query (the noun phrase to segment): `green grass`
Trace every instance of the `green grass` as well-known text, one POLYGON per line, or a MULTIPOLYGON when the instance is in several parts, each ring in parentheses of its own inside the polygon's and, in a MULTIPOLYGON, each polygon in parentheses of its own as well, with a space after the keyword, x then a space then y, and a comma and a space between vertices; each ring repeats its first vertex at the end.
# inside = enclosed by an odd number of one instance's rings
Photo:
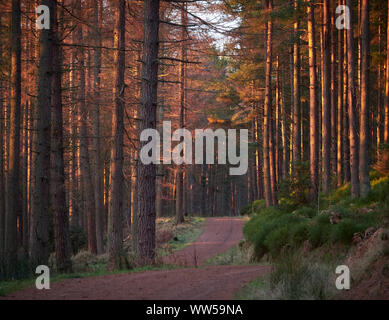
POLYGON ((331 272, 332 270, 329 266, 315 261, 315 259, 301 259, 301 253, 290 250, 283 253, 274 265, 273 271, 256 279, 245 286, 236 294, 236 299, 253 300, 270 300, 274 299, 281 300, 294 300, 307 299, 312 300, 331 299, 334 295, 335 291, 331 272))
POLYGON ((164 227, 172 230, 173 238, 169 241, 157 249, 157 255, 161 257, 169 254, 175 251, 180 250, 184 248, 194 242, 202 233, 204 229, 204 225, 205 219, 202 217, 197 217, 186 217, 184 223, 179 225, 175 225, 173 218, 167 218, 163 220, 164 227))
POLYGON ((267 289, 267 284, 269 276, 270 275, 264 275, 250 282, 242 288, 235 294, 235 298, 239 300, 249 300, 258 299, 260 294, 264 295, 267 289))
MULTIPOLYGON (((205 261, 203 265, 257 265, 258 263, 252 259, 253 255, 253 246, 247 246, 248 242, 242 242, 237 245, 230 248, 224 252, 210 258, 205 261)), ((260 264, 263 265, 263 263, 260 264)))

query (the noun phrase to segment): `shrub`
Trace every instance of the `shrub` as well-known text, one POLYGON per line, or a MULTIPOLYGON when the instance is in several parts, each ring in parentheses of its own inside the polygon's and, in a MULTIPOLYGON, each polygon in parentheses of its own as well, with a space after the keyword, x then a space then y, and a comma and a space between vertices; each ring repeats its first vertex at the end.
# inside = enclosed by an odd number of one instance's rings
POLYGON ((252 208, 255 213, 259 213, 262 210, 266 208, 266 201, 263 199, 259 199, 261 200, 255 200, 252 205, 252 208))
POLYGON ((362 226, 357 224, 355 220, 348 218, 344 219, 342 219, 339 223, 333 226, 330 237, 332 242, 334 243, 336 242, 340 242, 347 245, 351 244, 353 235, 357 232, 361 232, 365 230, 362 226))
POLYGON ((287 250, 282 255, 275 265, 275 270, 271 273, 270 280, 270 294, 273 298, 280 299, 291 299, 295 300, 300 299, 313 299, 317 300, 322 299, 327 299, 332 297, 334 293, 332 289, 331 274, 329 268, 319 264, 305 261, 301 258, 298 252, 287 250))
POLYGON ((329 199, 332 202, 338 202, 349 197, 351 193, 350 188, 350 183, 348 183, 338 188, 330 194, 329 199))
POLYGON ((308 219, 304 217, 293 214, 283 212, 274 208, 266 208, 247 222, 244 228, 244 234, 247 240, 253 244, 257 258, 261 258, 263 254, 269 252, 274 257, 276 257, 286 245, 292 246, 296 246, 308 239, 307 225, 308 219))
POLYGON ((259 199, 261 200, 256 200, 252 203, 242 208, 240 214, 243 215, 250 215, 254 214, 262 212, 260 211, 266 208, 266 203, 264 199, 259 199))
POLYGON ((289 236, 288 228, 286 225, 281 227, 272 229, 273 230, 269 232, 264 240, 263 244, 266 248, 271 254, 273 258, 277 257, 279 253, 284 246, 288 244, 289 236))
POLYGON ((295 247, 296 247, 301 244, 308 239, 309 239, 309 228, 308 223, 309 222, 305 221, 293 225, 291 226, 289 231, 291 236, 291 244, 295 247))
POLYGON ((252 211, 252 205, 251 204, 244 206, 241 210, 240 215, 244 216, 245 215, 250 215, 252 211))
POLYGON ((101 270, 105 270, 108 259, 108 258, 107 254, 98 256, 91 253, 85 250, 82 250, 76 255, 71 258, 72 261, 73 271, 77 273, 91 272, 95 272, 101 270))
POLYGON ((389 176, 379 178, 371 183, 371 189, 366 198, 365 199, 366 202, 385 202, 386 200, 389 196, 389 176))
POLYGON ((316 216, 317 212, 314 208, 310 207, 304 207, 306 206, 299 208, 296 210, 294 212, 295 215, 298 215, 303 217, 312 218, 315 216, 316 216))
POLYGON ((268 207, 270 208, 266 208, 256 215, 251 218, 245 225, 243 230, 244 236, 245 234, 246 239, 253 243, 255 243, 255 239, 257 239, 259 231, 267 224, 273 220, 275 218, 281 215, 282 213, 278 210, 273 207, 268 207))
POLYGON ((379 179, 383 176, 381 173, 375 170, 371 170, 369 173, 370 180, 371 182, 379 179))
POLYGON ((329 219, 329 216, 326 214, 321 214, 316 217, 312 223, 309 228, 309 237, 310 241, 314 248, 320 246, 329 241, 330 236, 331 226, 329 219))

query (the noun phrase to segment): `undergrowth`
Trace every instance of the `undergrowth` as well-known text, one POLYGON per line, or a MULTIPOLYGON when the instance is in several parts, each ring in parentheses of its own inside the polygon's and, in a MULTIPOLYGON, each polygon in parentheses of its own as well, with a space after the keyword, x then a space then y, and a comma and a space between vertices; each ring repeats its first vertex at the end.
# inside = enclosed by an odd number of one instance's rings
MULTIPOLYGON (((320 195, 318 203, 314 205, 305 202, 306 186, 295 181, 293 185, 303 190, 295 190, 293 194, 285 194, 286 186, 281 190, 284 194, 279 194, 280 202, 278 208, 273 207, 254 209, 254 204, 244 210, 251 212, 249 221, 245 224, 243 232, 245 237, 252 245, 254 249, 254 258, 258 261, 263 261, 265 257, 271 260, 273 269, 271 273, 253 281, 238 293, 238 298, 245 299, 328 299, 335 298, 334 274, 335 266, 343 262, 353 242, 353 236, 357 233, 363 234, 368 228, 389 227, 389 177, 373 171, 370 176, 371 180, 371 190, 366 197, 352 199, 350 193, 350 185, 346 184, 327 195, 320 195), (300 196, 295 198, 296 192, 300 196)), ((305 170, 303 165, 300 170, 305 170)))
POLYGON ((326 197, 322 197, 320 210, 314 206, 302 206, 291 212, 281 205, 277 207, 262 208, 251 215, 251 219, 246 223, 243 230, 245 238, 253 244, 256 257, 260 259, 267 253, 274 259, 277 258, 284 247, 300 248, 305 242, 312 250, 326 244, 342 244, 346 249, 351 245, 353 236, 356 232, 363 232, 370 227, 378 228, 384 215, 388 215, 386 208, 389 208, 389 177, 385 176, 372 180, 372 188, 366 198, 351 199, 348 185, 338 189, 326 197), (339 221, 331 223, 332 216, 338 217, 339 221))

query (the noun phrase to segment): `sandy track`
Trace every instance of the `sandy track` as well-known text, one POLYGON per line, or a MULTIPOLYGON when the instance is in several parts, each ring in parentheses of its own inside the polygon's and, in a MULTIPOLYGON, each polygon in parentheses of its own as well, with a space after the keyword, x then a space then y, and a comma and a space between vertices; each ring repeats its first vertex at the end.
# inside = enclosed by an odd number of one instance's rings
POLYGON ((237 243, 241 239, 243 220, 235 218, 208 218, 206 222, 204 231, 197 241, 177 253, 165 258, 165 263, 173 263, 192 267, 183 269, 156 271, 152 271, 115 275, 110 275, 77 279, 69 279, 53 283, 50 290, 38 290, 34 288, 26 288, 10 295, 5 299, 52 300, 66 300, 70 299, 81 300, 107 299, 112 300, 145 300, 149 299, 166 300, 232 299, 237 290, 254 279, 270 270, 268 266, 210 266, 198 268, 192 268, 201 264, 207 259, 226 250, 237 243))
POLYGON ((269 270, 266 266, 211 266, 203 268, 183 269, 160 271, 151 271, 128 274, 114 275, 76 279, 70 279, 59 282, 52 283, 50 290, 38 290, 34 288, 25 289, 8 296, 7 299, 48 300, 66 300, 70 299, 79 300, 153 300, 185 300, 232 299, 236 291, 244 285, 269 270))
POLYGON ((200 266, 209 258, 225 251, 239 242, 242 237, 242 230, 244 222, 242 219, 238 218, 221 217, 219 218, 207 218, 205 224, 203 232, 196 241, 183 249, 163 259, 165 264, 173 264, 187 266, 200 266))

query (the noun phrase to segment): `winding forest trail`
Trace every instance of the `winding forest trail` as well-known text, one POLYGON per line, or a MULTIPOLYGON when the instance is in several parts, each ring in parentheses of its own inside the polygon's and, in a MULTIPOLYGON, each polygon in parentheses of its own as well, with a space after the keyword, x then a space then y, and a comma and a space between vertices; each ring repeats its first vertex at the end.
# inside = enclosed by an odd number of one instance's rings
POLYGON ((125 274, 110 275, 77 279, 69 279, 53 283, 50 290, 38 290, 34 288, 23 289, 8 296, 7 299, 51 300, 73 299, 80 300, 108 299, 113 300, 145 300, 149 299, 168 300, 233 299, 236 291, 249 282, 269 271, 270 266, 205 266, 198 268, 209 258, 220 253, 237 244, 242 237, 243 220, 238 218, 206 218, 204 231, 197 241, 181 250, 165 258, 163 263, 175 264, 189 267, 180 269, 156 271, 149 271, 125 274))

